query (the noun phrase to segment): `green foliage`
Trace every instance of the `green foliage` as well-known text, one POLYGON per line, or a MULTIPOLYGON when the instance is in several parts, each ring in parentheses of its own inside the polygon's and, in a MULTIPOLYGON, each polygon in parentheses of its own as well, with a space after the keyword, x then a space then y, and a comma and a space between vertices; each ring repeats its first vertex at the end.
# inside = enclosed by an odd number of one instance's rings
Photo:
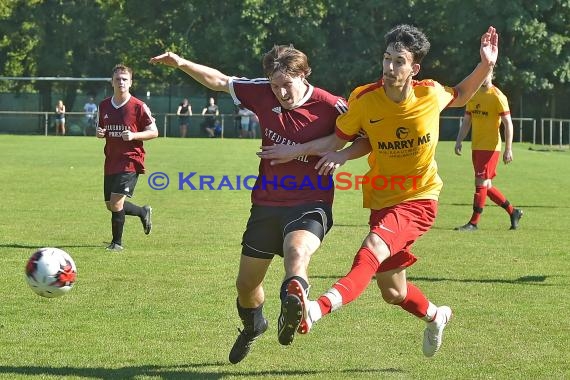
MULTIPOLYGON (((153 91, 170 91, 172 85, 184 84, 197 93, 209 93, 186 76, 171 69, 148 66, 148 58, 168 49, 198 62, 215 67, 230 75, 256 77, 261 75, 260 62, 262 55, 275 44, 291 43, 306 52, 314 69, 311 80, 318 85, 345 96, 356 86, 376 80, 381 76, 380 58, 384 50, 383 36, 388 29, 399 23, 409 23, 421 27, 431 39, 432 48, 419 75, 423 78, 433 78, 454 86, 471 71, 479 60, 479 38, 489 25, 494 25, 500 33, 500 58, 496 74, 501 88, 513 99, 532 96, 535 115, 518 114, 519 101, 513 103, 513 115, 542 117, 546 109, 553 113, 568 112, 562 101, 570 95, 570 47, 568 29, 570 6, 565 0, 524 1, 520 0, 480 0, 468 2, 457 0, 408 0, 395 3, 385 0, 372 1, 320 0, 311 1, 291 0, 280 1, 240 0, 217 1, 197 0, 189 2, 141 0, 73 0, 59 1, 37 0, 1 1, 0 11, 0 68, 5 76, 50 76, 105 77, 116 63, 125 62, 135 69, 137 83, 153 91), (543 96, 547 90, 552 96, 543 96)), ((108 84, 89 82, 82 83, 64 82, 44 83, 0 82, 0 91, 40 91, 44 96, 43 111, 53 107, 50 95, 55 89, 66 94, 64 101, 71 108, 77 92, 96 93, 108 84)))

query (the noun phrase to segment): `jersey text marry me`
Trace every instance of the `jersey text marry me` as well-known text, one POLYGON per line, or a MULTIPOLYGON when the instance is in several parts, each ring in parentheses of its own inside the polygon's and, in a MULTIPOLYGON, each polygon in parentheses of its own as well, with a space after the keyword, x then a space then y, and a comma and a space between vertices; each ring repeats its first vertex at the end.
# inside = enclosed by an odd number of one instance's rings
POLYGON ((352 93, 349 99, 349 110, 337 119, 337 136, 348 140, 363 130, 369 138, 372 150, 368 158, 370 169, 366 174, 367 181, 363 184, 363 207, 377 210, 411 200, 426 199, 437 200, 442 186, 442 182, 437 172, 437 165, 434 157, 439 137, 439 113, 452 102, 456 95, 453 88, 443 86, 437 82, 430 80, 412 81, 412 90, 407 99, 397 103, 388 98, 382 86, 382 81, 358 87, 352 93))

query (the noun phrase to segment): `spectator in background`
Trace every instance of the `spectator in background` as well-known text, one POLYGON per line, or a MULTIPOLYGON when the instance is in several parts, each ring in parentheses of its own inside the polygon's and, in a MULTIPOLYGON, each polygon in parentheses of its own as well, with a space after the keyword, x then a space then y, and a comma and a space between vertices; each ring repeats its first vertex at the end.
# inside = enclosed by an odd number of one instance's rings
POLYGON ((248 133, 248 137, 254 139, 256 138, 256 132, 259 128, 259 119, 258 117, 253 111, 250 117, 249 128, 248 133))
POLYGON ((66 108, 62 100, 59 100, 55 108, 55 130, 56 136, 60 134, 63 136, 66 133, 65 128, 65 118, 66 108))
POLYGON ((240 104, 238 114, 240 117, 240 133, 239 137, 247 137, 247 136, 249 129, 250 122, 250 118, 253 113, 253 112, 246 108, 241 105, 240 104))
POLYGON ((242 137, 241 120, 241 115, 240 117, 239 112, 240 108, 239 105, 234 105, 234 116, 233 120, 234 124, 234 132, 236 137, 242 137))
POLYGON ((215 137, 215 120, 219 113, 219 109, 215 102, 214 98, 210 96, 209 100, 209 104, 202 110, 202 115, 205 115, 202 125, 204 129, 210 138, 215 137))
POLYGON ((180 137, 182 138, 186 138, 187 134, 188 127, 190 123, 190 117, 192 114, 192 109, 190 104, 187 98, 184 98, 182 102, 179 105, 176 112, 178 116, 180 137))
POLYGON ((222 126, 220 120, 217 118, 216 117, 214 124, 214 137, 222 137, 222 126))
POLYGON ((96 115, 98 108, 97 104, 95 104, 93 96, 92 98, 91 96, 85 105, 84 104, 85 120, 86 124, 84 130, 84 136, 91 135, 95 136, 96 120, 96 115))

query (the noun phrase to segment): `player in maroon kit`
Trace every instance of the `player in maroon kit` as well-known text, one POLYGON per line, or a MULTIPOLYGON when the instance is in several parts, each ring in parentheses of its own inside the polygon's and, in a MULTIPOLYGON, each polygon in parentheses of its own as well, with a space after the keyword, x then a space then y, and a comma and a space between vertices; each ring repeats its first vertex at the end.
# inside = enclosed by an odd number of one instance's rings
MULTIPOLYGON (((315 167, 319 157, 303 156, 282 165, 272 165, 269 160, 261 160, 259 167, 259 176, 252 192, 252 206, 246 230, 243 235, 239 271, 236 282, 237 292, 237 310, 244 326, 230 352, 229 359, 234 364, 240 362, 247 355, 254 340, 267 330, 268 324, 262 311, 265 298, 263 286, 263 281, 274 255, 283 256, 285 274, 280 293, 282 303, 281 314, 278 321, 278 340, 283 345, 291 344, 301 317, 287 312, 298 307, 283 301, 287 298, 287 286, 292 279, 301 283, 305 290, 309 288, 307 270, 312 254, 317 250, 333 223, 331 206, 333 201, 334 187, 331 176, 319 176, 315 167)), ((306 55, 292 46, 275 46, 263 56, 262 64, 265 78, 249 79, 228 76, 215 69, 192 62, 170 52, 151 58, 150 63, 159 63, 180 69, 200 83, 213 90, 230 93, 235 103, 253 111, 259 118, 263 146, 275 144, 296 144, 331 135, 334 131, 336 118, 347 110, 346 100, 313 86, 306 80, 311 72, 306 55)))
POLYGON ((123 251, 122 237, 125 220, 125 215, 138 216, 142 223, 145 234, 149 234, 152 227, 151 216, 152 208, 147 205, 141 207, 126 201, 126 197, 132 198, 139 174, 144 173, 145 169, 144 165, 145 153, 143 146, 143 141, 158 137, 158 131, 150 110, 146 104, 130 94, 130 88, 132 84, 132 68, 119 64, 114 67, 112 76, 113 96, 105 99, 99 104, 99 115, 96 137, 106 139, 104 151, 105 155, 104 174, 104 195, 107 208, 111 212, 112 240, 107 249, 113 251, 123 251))

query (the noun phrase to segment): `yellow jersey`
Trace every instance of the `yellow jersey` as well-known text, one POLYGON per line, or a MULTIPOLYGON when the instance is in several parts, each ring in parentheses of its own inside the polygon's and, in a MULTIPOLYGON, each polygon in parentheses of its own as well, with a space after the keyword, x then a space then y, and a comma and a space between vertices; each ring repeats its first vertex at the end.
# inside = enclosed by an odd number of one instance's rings
POLYGON ((444 86, 432 80, 412 81, 412 91, 405 101, 397 103, 388 98, 382 86, 382 81, 358 87, 350 94, 348 112, 337 117, 337 135, 345 139, 350 139, 362 130, 367 134, 372 148, 368 161, 370 168, 363 180, 363 207, 373 209, 380 209, 392 206, 405 201, 424 199, 437 200, 443 184, 437 172, 437 164, 435 160, 435 153, 439 135, 439 113, 452 102, 457 95, 453 88, 444 86))
POLYGON ((481 87, 468 102, 466 106, 466 113, 470 115, 472 127, 471 132, 472 150, 501 151, 501 139, 500 134, 501 116, 510 114, 510 111, 507 98, 497 87, 493 86, 491 88, 481 87))

